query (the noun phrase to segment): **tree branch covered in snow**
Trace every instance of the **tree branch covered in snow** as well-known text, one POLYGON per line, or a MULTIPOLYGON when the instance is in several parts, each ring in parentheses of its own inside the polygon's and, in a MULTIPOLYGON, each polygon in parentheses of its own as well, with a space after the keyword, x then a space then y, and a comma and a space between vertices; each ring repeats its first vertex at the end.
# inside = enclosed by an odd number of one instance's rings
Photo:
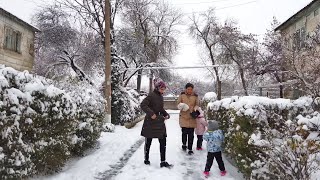
MULTIPOLYGON (((177 49, 177 43, 176 36, 178 32, 176 26, 180 24, 181 14, 176 10, 172 8, 165 2, 158 2, 151 0, 142 0, 134 1, 131 0, 124 2, 124 7, 122 13, 122 18, 125 26, 121 27, 116 36, 120 39, 116 43, 117 48, 122 55, 131 61, 130 66, 139 67, 144 67, 146 63, 153 63, 166 64, 170 62, 177 49)), ((141 78, 138 77, 138 80, 137 84, 141 84, 141 78)), ((138 76, 142 74, 140 71, 135 71, 134 74, 138 72, 138 76)), ((162 74, 168 73, 166 71, 162 70, 162 74)), ((131 74, 126 79, 130 81, 131 74)), ((136 88, 139 90, 140 87, 136 88)))
MULTIPOLYGON (((194 15, 190 18, 192 23, 189 27, 190 33, 199 43, 204 45, 208 59, 212 65, 223 64, 231 64, 235 65, 235 69, 232 70, 239 72, 234 74, 240 75, 241 84, 245 95, 248 95, 248 81, 246 77, 247 74, 248 64, 256 58, 257 54, 257 44, 255 39, 253 35, 246 35, 241 33, 236 23, 230 20, 226 20, 223 25, 219 23, 217 18, 214 13, 214 9, 209 9, 208 11, 198 16, 194 15)), ((218 99, 221 99, 221 82, 224 76, 228 76, 224 72, 224 68, 218 67, 213 68, 217 82, 217 89, 218 99)))

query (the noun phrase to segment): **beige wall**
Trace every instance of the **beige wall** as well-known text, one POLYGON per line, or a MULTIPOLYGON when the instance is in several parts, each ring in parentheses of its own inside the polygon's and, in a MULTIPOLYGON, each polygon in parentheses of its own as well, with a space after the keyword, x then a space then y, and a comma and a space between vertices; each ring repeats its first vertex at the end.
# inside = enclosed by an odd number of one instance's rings
POLYGON ((34 42, 34 36, 35 38, 34 32, 27 28, 7 18, 0 15, 0 64, 4 64, 7 66, 15 68, 17 70, 21 71, 26 70, 31 71, 33 66, 34 60, 34 56, 30 51, 30 46, 31 44, 33 50, 34 42), (5 31, 5 26, 9 27, 15 30, 20 32, 22 37, 21 42, 21 53, 16 52, 2 48, 4 47, 5 31))
POLYGON ((304 26, 305 26, 306 30, 306 33, 314 31, 319 24, 320 22, 320 7, 318 7, 319 14, 315 16, 314 15, 314 11, 317 9, 314 9, 310 12, 307 13, 302 17, 281 32, 285 37, 287 37, 291 35, 304 26))
MULTIPOLYGON (((289 47, 289 49, 292 48, 292 38, 289 37, 294 34, 296 32, 303 27, 305 27, 306 35, 311 32, 315 31, 317 26, 320 24, 320 7, 317 8, 310 9, 309 9, 303 16, 285 29, 284 29, 281 31, 282 37, 289 39, 291 41, 287 44, 289 47), (318 8, 319 14, 315 16, 314 12, 318 8)), ((295 99, 301 96, 305 95, 303 92, 296 90, 295 89, 290 87, 286 87, 284 91, 284 95, 286 99, 287 98, 295 99)), ((308 64, 307 66, 305 66, 303 67, 308 68, 308 64)), ((294 63, 298 63, 300 62, 296 62, 294 63)))

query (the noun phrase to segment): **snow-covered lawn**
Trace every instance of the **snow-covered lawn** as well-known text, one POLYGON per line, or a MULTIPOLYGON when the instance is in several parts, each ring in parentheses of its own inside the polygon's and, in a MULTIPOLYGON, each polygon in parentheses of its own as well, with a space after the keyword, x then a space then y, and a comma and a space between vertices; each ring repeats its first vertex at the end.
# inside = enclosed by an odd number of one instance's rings
MULTIPOLYGON (((70 162, 60 174, 47 177, 40 177, 36 179, 57 180, 80 180, 103 179, 128 180, 135 180, 150 179, 155 180, 159 179, 174 180, 182 180, 189 179, 191 180, 202 179, 202 172, 204 168, 206 160, 206 151, 195 151, 194 156, 189 156, 181 150, 181 130, 178 121, 178 111, 169 111, 171 115, 171 119, 166 122, 168 138, 167 139, 167 161, 175 166, 171 169, 160 168, 160 162, 159 143, 157 139, 153 140, 150 152, 150 157, 151 165, 147 166, 143 164, 143 153, 144 145, 141 140, 140 131, 143 122, 138 123, 134 128, 128 129, 118 126, 116 128, 115 133, 103 133, 99 141, 101 147, 90 154, 76 161, 70 162)), ((208 179, 219 179, 224 180, 241 179, 242 175, 238 173, 236 169, 225 160, 226 169, 228 172, 224 178, 220 176, 216 161, 211 170, 211 177, 208 179)), ((196 137, 195 139, 194 147, 196 142, 196 137)), ((205 141, 203 145, 205 148, 205 141)))

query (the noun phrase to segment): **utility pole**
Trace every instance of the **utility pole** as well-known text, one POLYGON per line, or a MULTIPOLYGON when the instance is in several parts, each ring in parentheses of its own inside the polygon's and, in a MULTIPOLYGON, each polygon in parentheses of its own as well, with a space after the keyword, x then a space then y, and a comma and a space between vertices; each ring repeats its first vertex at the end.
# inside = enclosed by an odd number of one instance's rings
POLYGON ((105 65, 105 88, 106 106, 106 119, 107 123, 111 123, 111 49, 110 44, 111 46, 110 39, 110 19, 111 21, 110 15, 111 11, 110 10, 110 0, 105 0, 105 56, 106 60, 105 65))

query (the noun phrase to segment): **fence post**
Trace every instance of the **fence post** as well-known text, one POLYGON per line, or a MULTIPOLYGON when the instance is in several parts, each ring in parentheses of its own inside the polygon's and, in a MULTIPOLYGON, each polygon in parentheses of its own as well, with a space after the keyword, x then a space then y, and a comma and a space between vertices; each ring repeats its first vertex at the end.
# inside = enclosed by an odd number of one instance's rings
POLYGON ((259 96, 262 96, 262 87, 259 87, 259 96))

